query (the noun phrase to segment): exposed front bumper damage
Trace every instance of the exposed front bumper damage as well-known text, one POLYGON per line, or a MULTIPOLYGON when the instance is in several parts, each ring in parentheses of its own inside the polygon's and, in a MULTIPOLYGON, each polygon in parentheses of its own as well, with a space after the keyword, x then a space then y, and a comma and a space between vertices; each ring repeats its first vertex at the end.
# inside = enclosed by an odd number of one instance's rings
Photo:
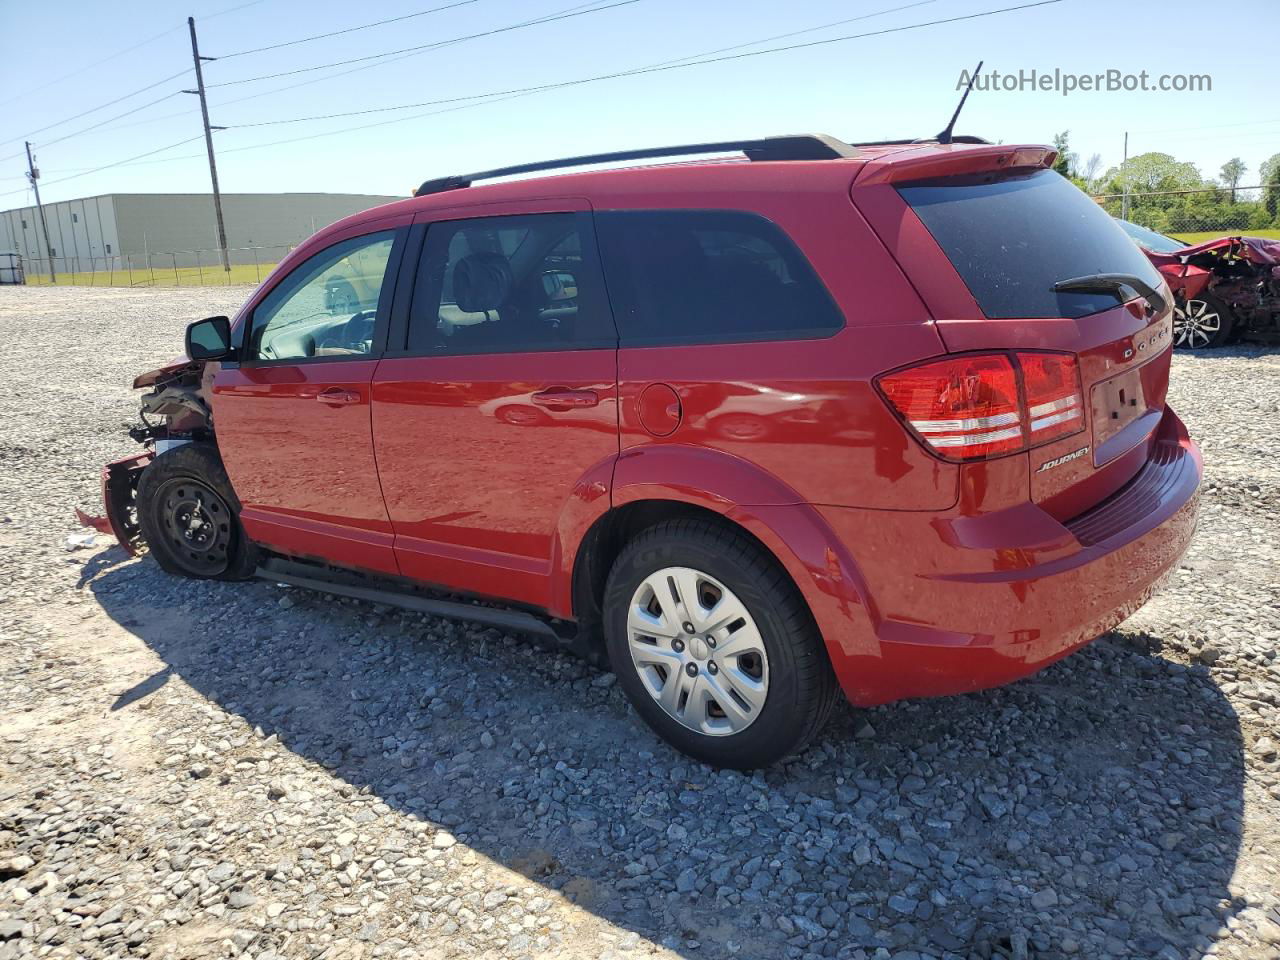
POLYGON ((154 457, 154 452, 149 450, 108 463, 102 470, 102 481, 105 516, 90 516, 77 508, 76 515, 81 524, 107 534, 113 535, 130 555, 137 555, 146 548, 138 521, 136 502, 137 487, 142 471, 154 457))
POLYGON ((147 549, 138 520, 137 489, 142 472, 160 452, 172 445, 212 436, 212 426, 206 391, 206 374, 212 374, 209 363, 188 361, 185 357, 140 375, 132 382, 135 389, 151 389, 142 398, 140 416, 142 424, 129 430, 130 437, 148 447, 142 452, 110 462, 101 470, 105 516, 92 516, 76 509, 76 517, 82 525, 115 537, 130 555, 137 555, 147 549))

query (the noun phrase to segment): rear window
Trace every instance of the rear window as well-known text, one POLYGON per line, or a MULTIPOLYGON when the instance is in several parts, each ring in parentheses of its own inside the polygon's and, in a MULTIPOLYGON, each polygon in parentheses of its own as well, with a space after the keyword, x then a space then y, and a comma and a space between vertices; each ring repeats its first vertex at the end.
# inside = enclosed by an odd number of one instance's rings
POLYGON ((954 178, 899 187, 899 192, 943 248, 987 318, 1020 318, 1079 317, 1116 307, 1116 297, 1105 293, 1055 293, 1052 288, 1056 281, 1100 273, 1128 273, 1158 288, 1162 280, 1150 261, 1117 224, 1091 199, 1055 171, 1043 170, 1030 175, 1005 178, 994 182, 954 178))
POLYGON ((843 327, 844 319, 810 264, 778 226, 755 214, 733 211, 620 211, 597 213, 596 224, 606 277, 622 344, 630 346, 816 338, 829 336, 843 327))
POLYGON ((1187 246, 1187 244, 1175 239, 1122 219, 1117 218, 1116 223, 1136 242, 1145 249, 1157 253, 1174 253, 1187 246))

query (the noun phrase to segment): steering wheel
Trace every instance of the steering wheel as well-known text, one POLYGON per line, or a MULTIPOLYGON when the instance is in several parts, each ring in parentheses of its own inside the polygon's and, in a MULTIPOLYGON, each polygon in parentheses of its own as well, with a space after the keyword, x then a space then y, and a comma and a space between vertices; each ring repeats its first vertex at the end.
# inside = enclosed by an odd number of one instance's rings
POLYGON ((353 315, 344 326, 342 335, 343 345, 364 352, 368 352, 369 344, 373 337, 375 320, 375 311, 365 310, 353 315))

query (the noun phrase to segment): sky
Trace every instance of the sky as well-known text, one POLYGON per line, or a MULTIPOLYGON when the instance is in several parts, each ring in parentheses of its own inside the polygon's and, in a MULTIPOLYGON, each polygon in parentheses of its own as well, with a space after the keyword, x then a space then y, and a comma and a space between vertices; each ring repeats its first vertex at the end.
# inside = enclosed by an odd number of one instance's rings
POLYGON ((1211 91, 974 91, 956 129, 1002 142, 1046 143, 1064 129, 1082 160, 1099 153, 1102 170, 1120 163, 1128 130, 1130 154, 1163 151, 1213 177, 1232 156, 1244 159, 1246 184, 1256 183, 1261 162, 1280 151, 1280 107, 1273 90, 1275 40, 1280 34, 1280 1, 1244 0, 1233 4, 1230 25, 1215 24, 1204 0, 1059 0, 999 14, 961 19, 1033 0, 537 0, 220 0, 27 3, 2 0, 0 15, 0 210, 30 204, 22 141, 33 141, 44 202, 115 192, 209 192, 210 184, 198 99, 181 91, 195 86, 185 16, 195 16, 205 75, 216 149, 223 192, 307 191, 404 195, 424 179, 514 163, 617 149, 817 131, 851 141, 932 136, 944 126, 958 100, 961 74, 983 59, 985 71, 1094 73, 1209 74, 1211 91), (571 82, 708 56, 734 59, 571 84, 571 82), (524 95, 476 98, 480 95, 561 83, 560 87, 524 95), (367 29, 348 29, 390 18, 403 19, 367 29), (746 57, 767 47, 798 48, 746 57), (380 111, 326 119, 298 118, 380 111))

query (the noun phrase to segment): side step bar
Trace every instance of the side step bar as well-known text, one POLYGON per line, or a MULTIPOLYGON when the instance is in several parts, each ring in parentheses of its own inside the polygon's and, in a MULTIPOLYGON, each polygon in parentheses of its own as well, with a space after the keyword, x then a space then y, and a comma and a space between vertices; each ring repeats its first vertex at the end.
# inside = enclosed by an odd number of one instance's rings
POLYGON ((257 568, 255 575, 262 579, 375 603, 380 603, 448 618, 479 623, 505 630, 530 634, 555 641, 558 646, 573 648, 574 636, 557 630, 550 622, 525 611, 495 608, 457 601, 434 598, 413 590, 353 583, 343 574, 318 566, 272 557, 257 568))

